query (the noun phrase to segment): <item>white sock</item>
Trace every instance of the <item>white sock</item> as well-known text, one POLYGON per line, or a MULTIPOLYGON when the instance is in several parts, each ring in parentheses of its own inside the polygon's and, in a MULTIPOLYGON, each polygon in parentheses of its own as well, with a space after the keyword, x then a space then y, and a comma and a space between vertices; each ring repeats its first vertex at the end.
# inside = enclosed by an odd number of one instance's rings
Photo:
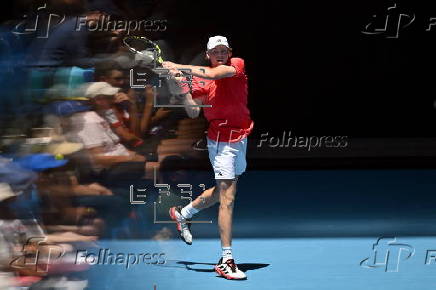
POLYGON ((233 259, 232 252, 232 248, 230 247, 222 247, 222 253, 223 263, 230 259, 233 259))
POLYGON ((182 208, 181 212, 182 216, 186 219, 188 219, 192 218, 192 216, 200 211, 192 206, 192 203, 189 203, 188 205, 183 208, 182 208))

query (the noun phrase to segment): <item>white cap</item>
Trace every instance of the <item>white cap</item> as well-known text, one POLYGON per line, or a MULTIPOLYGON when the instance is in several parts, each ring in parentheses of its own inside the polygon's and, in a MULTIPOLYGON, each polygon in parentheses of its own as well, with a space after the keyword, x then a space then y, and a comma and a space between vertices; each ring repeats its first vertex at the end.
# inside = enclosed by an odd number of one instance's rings
POLYGON ((86 98, 90 98, 90 99, 95 97, 98 95, 113 95, 117 94, 120 90, 120 88, 117 88, 112 86, 106 82, 94 82, 87 85, 86 86, 84 90, 84 95, 86 98))
POLYGON ((219 45, 223 45, 229 48, 230 48, 229 44, 228 43, 227 38, 222 36, 213 36, 215 37, 210 37, 208 42, 207 45, 207 50, 213 49, 214 48, 219 45))

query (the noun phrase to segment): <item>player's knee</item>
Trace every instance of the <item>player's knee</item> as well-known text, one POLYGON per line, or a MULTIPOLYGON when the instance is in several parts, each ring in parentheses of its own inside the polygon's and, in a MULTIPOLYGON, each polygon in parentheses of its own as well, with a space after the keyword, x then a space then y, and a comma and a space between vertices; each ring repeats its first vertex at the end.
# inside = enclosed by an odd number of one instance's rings
POLYGON ((225 209, 229 209, 233 208, 235 198, 236 197, 223 194, 223 195, 220 196, 220 207, 227 208, 225 209))
POLYGON ((233 180, 217 180, 217 185, 216 187, 220 193, 221 193, 228 190, 231 186, 233 182, 233 180))

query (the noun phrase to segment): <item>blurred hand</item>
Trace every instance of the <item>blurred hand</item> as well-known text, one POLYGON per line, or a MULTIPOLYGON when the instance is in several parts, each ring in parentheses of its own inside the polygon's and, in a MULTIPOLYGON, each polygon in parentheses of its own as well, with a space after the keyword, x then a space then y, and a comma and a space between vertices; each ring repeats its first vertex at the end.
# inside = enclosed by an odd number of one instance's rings
POLYGON ((129 99, 130 102, 135 103, 136 103, 137 97, 137 95, 134 89, 130 88, 127 93, 127 95, 129 99))
POLYGON ((177 70, 176 64, 172 62, 166 61, 162 63, 162 66, 165 68, 171 70, 169 71, 173 70, 177 70))
POLYGON ((165 108, 159 108, 156 112, 154 116, 153 115, 153 119, 158 120, 165 118, 169 115, 171 111, 165 108))
POLYGON ((74 191, 76 194, 83 195, 113 195, 112 191, 101 185, 97 183, 91 183, 93 184, 85 185, 78 185, 74 187, 74 191))
POLYGON ((82 235, 72 232, 64 232, 60 233, 54 233, 50 235, 47 237, 49 241, 60 243, 63 242, 63 243, 70 242, 77 242, 75 241, 88 242, 95 241, 99 238, 96 236, 86 236, 82 235))
POLYGON ((116 94, 114 100, 115 103, 120 103, 124 101, 129 101, 129 102, 131 101, 128 95, 124 93, 120 92, 116 94))
POLYGON ((133 162, 145 162, 146 160, 147 159, 143 156, 136 153, 132 151, 128 152, 130 153, 130 158, 129 160, 133 162))
POLYGON ((107 188, 97 183, 92 183, 87 186, 90 191, 94 192, 98 195, 113 195, 113 192, 107 188))

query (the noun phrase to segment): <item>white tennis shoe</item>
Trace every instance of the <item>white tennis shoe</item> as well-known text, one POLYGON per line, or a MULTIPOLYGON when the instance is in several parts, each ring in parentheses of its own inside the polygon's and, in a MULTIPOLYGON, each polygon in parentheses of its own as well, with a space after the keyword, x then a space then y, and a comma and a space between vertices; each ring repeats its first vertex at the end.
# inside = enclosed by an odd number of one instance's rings
POLYGON ((221 258, 218 263, 215 267, 215 272, 221 276, 222 276, 227 279, 242 280, 247 279, 247 277, 245 273, 238 269, 238 268, 233 259, 230 259, 225 262, 224 263, 222 258, 221 258))
POLYGON ((176 225, 177 229, 180 234, 180 237, 186 244, 191 245, 192 243, 192 235, 190 229, 191 223, 186 223, 186 221, 190 221, 189 219, 185 219, 181 214, 180 211, 180 207, 173 207, 169 209, 169 214, 172 220, 176 221, 176 225))

